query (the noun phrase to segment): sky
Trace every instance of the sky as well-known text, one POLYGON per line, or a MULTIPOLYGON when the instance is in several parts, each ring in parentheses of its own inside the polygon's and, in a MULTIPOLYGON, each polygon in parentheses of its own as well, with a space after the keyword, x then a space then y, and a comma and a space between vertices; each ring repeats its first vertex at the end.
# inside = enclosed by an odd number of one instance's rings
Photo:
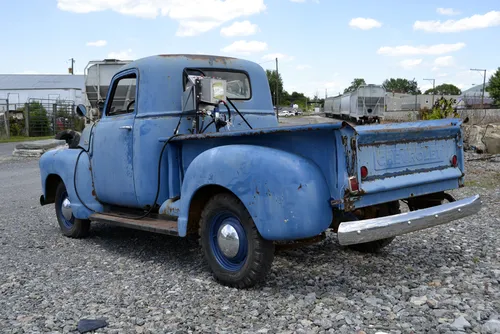
POLYGON ((487 79, 500 65, 500 2, 496 0, 422 0, 418 1, 360 0, 354 2, 330 0, 44 0, 2 0, 0 4, 2 16, 2 51, 0 55, 0 74, 66 74, 72 57, 75 61, 75 74, 82 74, 88 61, 112 58, 132 60, 156 54, 173 53, 188 53, 230 56, 247 59, 259 63, 264 68, 274 69, 276 56, 286 91, 302 92, 311 97, 317 93, 320 97, 337 95, 356 77, 364 78, 368 84, 380 84, 387 78, 398 77, 416 80, 422 90, 432 88, 432 82, 423 79, 435 79, 435 84, 452 83, 462 89, 470 88, 474 84, 482 84, 483 74, 469 69, 487 69, 487 79))

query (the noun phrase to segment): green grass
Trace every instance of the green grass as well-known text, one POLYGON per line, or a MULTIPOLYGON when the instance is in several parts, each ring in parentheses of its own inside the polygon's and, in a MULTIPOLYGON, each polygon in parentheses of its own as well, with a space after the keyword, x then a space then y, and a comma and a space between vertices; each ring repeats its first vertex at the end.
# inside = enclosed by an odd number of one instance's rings
POLYGON ((34 137, 18 136, 14 136, 7 139, 0 139, 0 143, 20 142, 29 141, 41 140, 48 139, 53 139, 54 137, 54 135, 50 135, 52 136, 34 137))

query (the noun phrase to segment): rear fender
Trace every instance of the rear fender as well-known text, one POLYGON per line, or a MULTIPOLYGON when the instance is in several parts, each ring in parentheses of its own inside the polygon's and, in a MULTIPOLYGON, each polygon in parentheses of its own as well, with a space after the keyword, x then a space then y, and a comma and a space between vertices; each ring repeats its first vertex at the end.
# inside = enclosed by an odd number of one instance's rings
MULTIPOLYGON (((79 200, 74 187, 74 176, 75 164, 78 156, 81 151, 80 149, 69 149, 68 148, 51 150, 45 153, 40 157, 39 164, 41 178, 43 198, 41 200, 42 204, 48 204, 53 203, 53 195, 46 193, 58 186, 53 184, 55 182, 64 182, 71 204, 74 216, 79 219, 87 219, 93 212, 87 209, 79 200)), ((76 185, 78 189, 78 194, 87 207, 98 212, 103 212, 102 205, 96 200, 91 174, 91 169, 88 156, 84 151, 79 158, 76 177, 76 185)))
POLYGON ((311 161, 300 156, 284 151, 266 147, 250 145, 228 145, 213 148, 203 152, 194 159, 187 169, 182 186, 178 223, 179 235, 184 237, 187 231, 189 208, 193 197, 199 189, 209 185, 216 185, 228 189, 240 199, 250 213, 257 228, 263 238, 271 240, 292 240, 310 237, 318 235, 330 226, 332 219, 332 211, 329 200, 330 194, 326 181, 318 166, 311 161))

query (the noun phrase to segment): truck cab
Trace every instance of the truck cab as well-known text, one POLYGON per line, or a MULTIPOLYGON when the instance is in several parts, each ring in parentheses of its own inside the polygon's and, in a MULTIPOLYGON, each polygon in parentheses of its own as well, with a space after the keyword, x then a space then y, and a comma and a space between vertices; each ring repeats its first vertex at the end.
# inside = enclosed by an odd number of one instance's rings
MULTIPOLYGON (((276 243, 319 238, 329 229, 337 232, 340 244, 362 251, 375 251, 390 244, 396 236, 432 227, 476 213, 480 207, 479 195, 457 201, 445 192, 463 186, 464 175, 462 138, 459 119, 354 127, 345 122, 299 126, 279 126, 273 106, 266 72, 257 64, 243 59, 201 55, 157 55, 130 62, 121 67, 111 79, 99 118, 91 121, 83 131, 78 146, 46 152, 40 159, 42 190, 40 205, 54 204, 56 216, 63 234, 69 237, 80 238, 89 235, 91 223, 96 221, 181 237, 198 235, 207 262, 217 280, 223 284, 243 288, 252 286, 265 278, 271 267, 276 243), (411 212, 400 213, 399 200, 408 201, 411 212)), ((78 114, 88 117, 87 107, 78 105, 78 114)))

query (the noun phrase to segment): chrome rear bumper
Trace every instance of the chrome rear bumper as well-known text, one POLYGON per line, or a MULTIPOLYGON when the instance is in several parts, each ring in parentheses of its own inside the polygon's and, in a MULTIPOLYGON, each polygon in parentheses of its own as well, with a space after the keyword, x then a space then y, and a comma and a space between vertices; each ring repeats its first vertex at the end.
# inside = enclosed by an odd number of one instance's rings
POLYGON ((377 218, 356 221, 342 222, 338 229, 338 240, 341 245, 349 245, 363 243, 396 236, 433 227, 466 217, 476 213, 480 210, 482 202, 479 195, 476 195, 471 197, 437 206, 399 214, 377 218))

